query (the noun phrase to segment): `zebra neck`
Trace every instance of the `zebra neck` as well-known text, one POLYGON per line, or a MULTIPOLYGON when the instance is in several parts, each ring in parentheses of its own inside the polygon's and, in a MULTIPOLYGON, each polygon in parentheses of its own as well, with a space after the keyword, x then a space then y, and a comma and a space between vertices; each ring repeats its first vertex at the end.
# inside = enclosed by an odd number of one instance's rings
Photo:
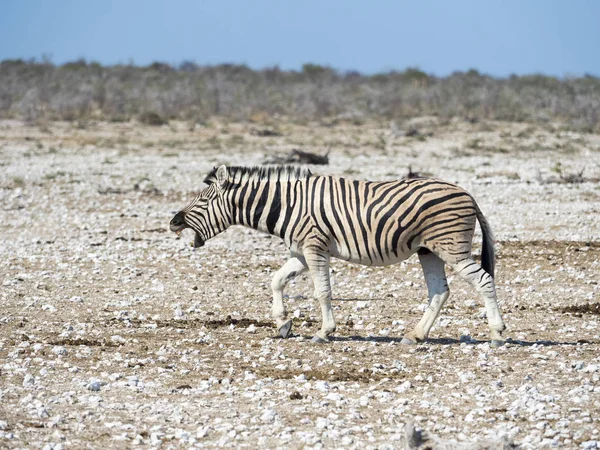
POLYGON ((293 210, 302 180, 278 181, 250 181, 237 185, 230 193, 230 199, 232 224, 242 225, 248 227, 277 236, 283 237, 293 210))

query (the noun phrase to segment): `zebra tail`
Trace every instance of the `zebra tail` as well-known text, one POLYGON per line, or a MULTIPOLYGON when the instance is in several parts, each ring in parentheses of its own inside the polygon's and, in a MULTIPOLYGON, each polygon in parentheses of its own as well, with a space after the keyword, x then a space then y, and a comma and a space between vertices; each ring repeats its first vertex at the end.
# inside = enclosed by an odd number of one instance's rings
POLYGON ((475 204, 476 214, 478 220, 482 231, 482 236, 483 240, 482 244, 481 263, 482 268, 494 279, 495 259, 494 238, 489 224, 477 204, 475 204))

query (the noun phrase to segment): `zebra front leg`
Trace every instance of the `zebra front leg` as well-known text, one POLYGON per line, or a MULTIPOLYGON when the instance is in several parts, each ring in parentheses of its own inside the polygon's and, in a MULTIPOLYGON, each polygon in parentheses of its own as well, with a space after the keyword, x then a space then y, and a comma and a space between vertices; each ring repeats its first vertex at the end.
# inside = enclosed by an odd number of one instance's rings
POLYGON ((329 269, 330 254, 322 252, 309 253, 305 252, 305 256, 312 280, 314 284, 314 298, 319 301, 322 314, 322 324, 321 329, 317 332, 313 338, 313 342, 322 343, 329 341, 329 335, 337 329, 332 310, 331 303, 332 296, 329 269))
POLYGON ((436 320, 443 305, 450 295, 444 268, 445 262, 430 251, 423 250, 419 252, 419 258, 423 271, 428 290, 429 303, 421 320, 411 332, 405 335, 401 342, 403 344, 414 344, 427 338, 432 327, 436 320))
POLYGON ((506 328, 502 318, 497 301, 495 285, 494 279, 477 263, 472 258, 468 258, 452 266, 461 277, 467 281, 483 296, 490 330, 491 343, 491 347, 498 347, 504 344, 504 340, 502 333, 506 328))
POLYGON ((283 300, 283 291, 288 282, 297 275, 303 273, 307 268, 304 258, 300 257, 292 256, 274 275, 271 286, 273 293, 272 316, 280 333, 283 338, 287 338, 290 334, 292 327, 292 320, 287 318, 287 312, 283 300))

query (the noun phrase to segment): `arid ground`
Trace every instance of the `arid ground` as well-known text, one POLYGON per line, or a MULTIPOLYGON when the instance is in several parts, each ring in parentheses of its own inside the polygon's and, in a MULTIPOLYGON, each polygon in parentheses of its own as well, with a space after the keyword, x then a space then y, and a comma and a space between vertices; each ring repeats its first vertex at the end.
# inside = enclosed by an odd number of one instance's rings
POLYGON ((209 123, 191 128, 182 121, 156 128, 132 123, 54 123, 27 125, 17 121, 0 121, 0 448, 177 448, 181 447, 274 448, 405 448, 405 423, 423 432, 423 440, 454 448, 596 448, 600 446, 600 135, 576 133, 558 124, 446 121, 423 117, 404 123, 209 123), (254 165, 294 149, 329 154, 329 165, 311 167, 313 172, 371 180, 398 179, 413 171, 459 183, 474 195, 494 230, 497 243, 497 287, 509 340, 504 347, 490 350, 483 304, 472 288, 449 272, 451 296, 427 342, 413 347, 399 344, 404 332, 418 321, 426 301, 426 289, 417 258, 379 269, 333 261, 334 310, 339 326, 332 343, 321 345, 309 341, 321 320, 308 277, 302 276, 288 286, 288 310, 294 318, 293 338, 279 339, 270 318, 270 276, 285 260, 288 252, 278 239, 236 226, 199 249, 191 248, 192 232, 178 238, 167 230, 170 218, 201 188, 204 175, 216 164, 254 165))

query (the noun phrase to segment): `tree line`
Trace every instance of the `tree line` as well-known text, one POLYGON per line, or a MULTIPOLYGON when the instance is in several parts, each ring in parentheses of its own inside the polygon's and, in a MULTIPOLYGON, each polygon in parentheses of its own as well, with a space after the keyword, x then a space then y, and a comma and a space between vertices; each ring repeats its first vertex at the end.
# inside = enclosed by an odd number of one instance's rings
POLYGON ((257 117, 277 117, 290 120, 310 120, 328 118, 339 118, 358 121, 369 119, 398 119, 426 115, 431 115, 447 118, 460 117, 471 120, 487 119, 513 121, 559 121, 589 132, 600 130, 600 78, 592 76, 558 78, 538 74, 500 78, 482 74, 475 70, 454 73, 444 77, 433 76, 415 68, 370 75, 353 72, 342 72, 316 64, 305 64, 301 70, 282 70, 277 67, 254 70, 243 65, 225 64, 203 67, 192 62, 183 62, 178 67, 158 62, 148 66, 120 65, 105 66, 83 60, 56 65, 48 61, 5 60, 0 63, 0 118, 19 118, 27 121, 99 119, 121 121, 150 117, 158 124, 172 119, 202 122, 216 116, 234 120, 247 120, 257 117))

